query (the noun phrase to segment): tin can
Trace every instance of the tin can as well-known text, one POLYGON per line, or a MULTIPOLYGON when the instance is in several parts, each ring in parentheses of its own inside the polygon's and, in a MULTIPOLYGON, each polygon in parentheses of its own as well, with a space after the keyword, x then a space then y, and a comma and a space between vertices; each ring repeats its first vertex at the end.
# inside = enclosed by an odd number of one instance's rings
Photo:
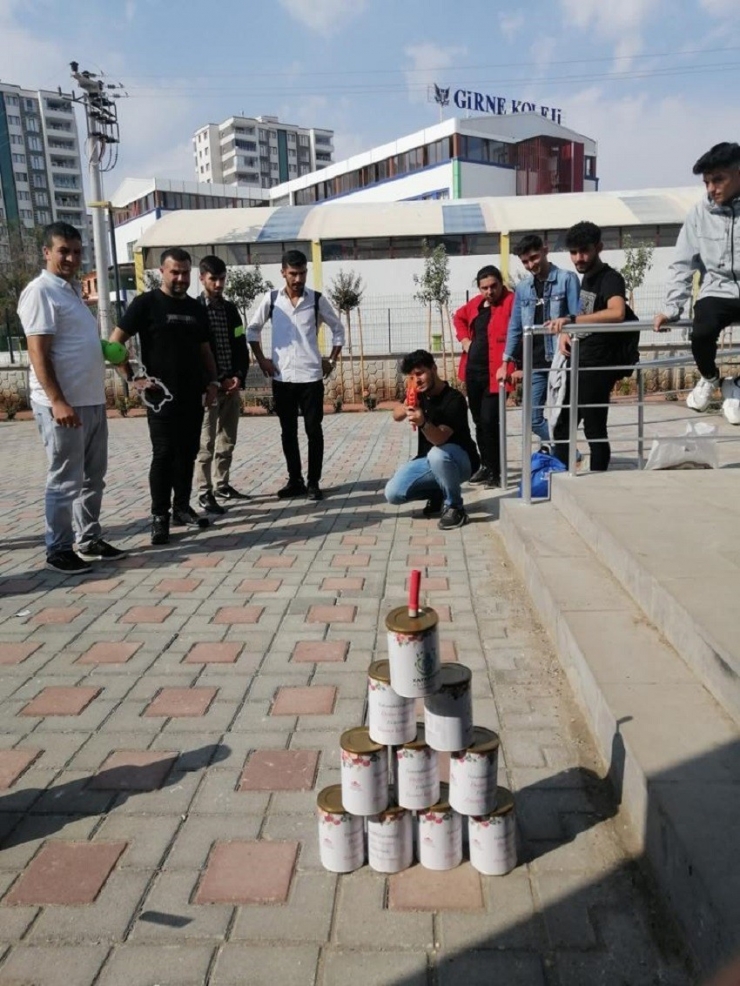
POLYGON ((416 735, 416 723, 415 704, 413 699, 400 696, 391 688, 389 660, 380 660, 371 664, 368 673, 368 725, 370 738, 375 742, 387 746, 397 746, 413 740, 416 735))
POLYGON ((342 805, 341 785, 332 785, 322 790, 317 797, 317 805, 320 859, 323 867, 329 871, 339 873, 351 872, 361 867, 364 861, 364 826, 362 817, 349 814, 342 805))
POLYGON ((411 810, 425 809, 437 802, 440 796, 439 766, 437 753, 429 747, 425 740, 424 725, 418 724, 416 739, 405 744, 395 751, 397 766, 397 799, 399 805, 411 810))
POLYGON ((499 739, 496 733, 482 727, 475 727, 473 741, 466 749, 450 754, 450 804, 461 814, 478 816, 488 814, 496 808, 499 739))
POLYGON ((389 802, 388 767, 387 748, 370 740, 367 727, 354 727, 342 733, 340 741, 341 753, 341 781, 342 801, 346 810, 351 814, 364 816, 377 814, 385 809, 389 802))
POLYGON ((432 870, 445 870, 454 868, 462 862, 462 818, 451 806, 448 800, 447 786, 442 784, 440 801, 425 810, 418 813, 418 851, 420 864, 432 870))
POLYGON ((386 627, 388 631, 388 649, 391 686, 398 695, 408 698, 424 697, 437 691, 440 665, 437 623, 439 618, 432 608, 423 608, 416 617, 410 617, 406 606, 402 606, 391 611, 386 618, 386 627))
POLYGON ((471 686, 472 672, 468 667, 455 663, 444 663, 440 665, 439 686, 437 693, 425 697, 425 724, 427 743, 434 749, 441 752, 451 752, 465 750, 473 742, 473 722, 471 686))
POLYGON ((411 813, 402 807, 392 805, 384 811, 367 819, 368 861, 370 867, 378 872, 393 873, 406 869, 410 866, 413 858, 413 830, 411 813))
POLYGON ((515 868, 517 863, 516 838, 516 828, 513 796, 509 790, 499 787, 497 794, 497 806, 495 810, 483 816, 470 816, 468 820, 469 851, 471 864, 482 874, 495 876, 506 874, 515 868))

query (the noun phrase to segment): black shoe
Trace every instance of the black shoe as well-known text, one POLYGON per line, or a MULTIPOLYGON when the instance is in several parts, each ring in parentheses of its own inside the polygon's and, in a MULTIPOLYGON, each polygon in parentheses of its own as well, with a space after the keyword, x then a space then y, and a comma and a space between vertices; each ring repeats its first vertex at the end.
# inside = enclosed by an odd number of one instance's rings
POLYGON ((91 571, 93 567, 89 562, 85 561, 77 555, 72 549, 53 552, 47 555, 46 564, 46 568, 63 574, 72 575, 79 575, 87 573, 91 571))
POLYGON ((308 491, 306 485, 302 479, 300 480, 289 480, 288 483, 277 492, 277 497, 280 499, 286 499, 296 497, 305 496, 308 491))
POLYGON ((214 494, 217 499, 230 500, 248 500, 252 498, 249 495, 238 491, 227 483, 226 485, 219 487, 215 490, 214 494))
POLYGON ((318 501, 323 499, 324 495, 318 484, 309 483, 307 487, 307 499, 313 501, 318 501))
POLYGON ((210 526, 210 519, 198 516, 194 510, 188 505, 184 507, 173 507, 171 522, 173 526, 183 526, 204 529, 210 526))
POLYGON ((489 480, 492 474, 492 470, 486 466, 481 466, 471 477, 469 481, 472 484, 484 483, 489 480))
POLYGON ((452 530, 463 526, 467 523, 469 518, 464 508, 452 507, 452 506, 445 509, 437 525, 440 530, 452 530))
POLYGON ((500 476, 497 476, 491 472, 491 473, 482 486, 487 489, 495 489, 501 487, 501 480, 500 476))
POLYGON ((201 493, 198 498, 199 505, 207 512, 219 515, 222 515, 226 513, 225 509, 216 501, 215 494, 209 490, 208 491, 201 493))
POLYGON ((169 543, 170 539, 170 524, 169 515, 153 515, 151 523, 151 535, 150 540, 152 545, 161 545, 169 543))
POLYGON ((122 560, 128 556, 128 552, 117 548, 108 543, 101 538, 89 542, 83 546, 78 546, 77 553, 78 557, 88 562, 99 561, 97 560, 112 561, 122 560))
POLYGON ((427 501, 421 512, 424 518, 430 518, 438 515, 442 512, 443 504, 443 496, 441 492, 440 493, 432 495, 427 501))

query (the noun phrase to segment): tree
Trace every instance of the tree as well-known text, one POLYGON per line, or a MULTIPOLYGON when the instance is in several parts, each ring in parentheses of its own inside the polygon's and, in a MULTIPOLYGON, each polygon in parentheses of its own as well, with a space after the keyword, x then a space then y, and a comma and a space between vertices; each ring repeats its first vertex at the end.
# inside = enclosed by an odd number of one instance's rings
MULTIPOLYGON (((351 362, 352 386, 352 399, 355 403, 355 386, 351 322, 351 312, 358 308, 358 318, 360 349, 360 363, 361 387, 363 398, 365 397, 364 363, 364 354, 362 334, 362 326, 359 308, 364 290, 361 276, 353 271, 344 271, 340 270, 329 287, 327 294, 334 308, 345 316, 347 327, 347 342, 351 362)), ((340 387, 344 397, 344 386, 343 371, 340 354, 340 387)))
POLYGON ((12 222, 0 224, 0 322, 8 327, 16 318, 17 307, 21 292, 31 280, 36 277, 43 266, 43 229, 39 227, 27 227, 19 223, 12 222))
MULTIPOLYGON (((452 352, 452 333, 448 307, 450 295, 449 280, 450 273, 449 261, 444 244, 438 244, 435 248, 430 248, 425 239, 422 244, 424 267, 421 275, 412 275, 418 290, 414 295, 415 300, 428 307, 428 347, 431 351, 432 335, 432 310, 436 306, 440 317, 442 347, 444 371, 445 377, 449 379, 447 356, 446 325, 450 335, 450 352, 452 352)), ((453 376, 455 371, 453 358, 453 376)))
POLYGON ((648 272, 651 268, 654 249, 652 245, 646 245, 634 246, 630 234, 624 234, 623 239, 623 247, 625 255, 625 263, 621 269, 621 273, 625 281, 630 307, 634 308, 634 291, 642 285, 648 272))
POLYGON ((144 286, 146 291, 150 291, 159 288, 161 285, 161 275, 159 271, 151 270, 146 270, 144 273, 144 286))
POLYGON ((245 324, 248 320, 249 313, 253 303, 258 296, 273 288, 273 284, 269 281, 263 279, 259 263, 256 263, 251 270, 240 267, 227 267, 227 278, 225 292, 226 297, 232 301, 238 308, 245 324))

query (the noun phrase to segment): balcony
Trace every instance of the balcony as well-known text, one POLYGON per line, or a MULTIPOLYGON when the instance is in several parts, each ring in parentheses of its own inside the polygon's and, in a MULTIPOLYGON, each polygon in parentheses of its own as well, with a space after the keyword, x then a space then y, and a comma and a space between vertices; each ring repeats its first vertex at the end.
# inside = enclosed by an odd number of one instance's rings
POLYGON ((74 131, 71 123, 52 120, 48 120, 46 124, 48 130, 52 131, 70 133, 74 131))
POLYGON ((62 159, 55 156, 51 158, 51 168, 56 169, 72 170, 79 173, 80 169, 79 166, 75 160, 62 159))
POLYGON ((45 99, 45 113, 61 114, 69 117, 73 112, 71 103, 64 100, 59 100, 45 99))
POLYGON ((80 181, 76 176, 72 176, 53 174, 53 182, 55 187, 60 188, 73 189, 77 190, 81 189, 81 185, 80 181))

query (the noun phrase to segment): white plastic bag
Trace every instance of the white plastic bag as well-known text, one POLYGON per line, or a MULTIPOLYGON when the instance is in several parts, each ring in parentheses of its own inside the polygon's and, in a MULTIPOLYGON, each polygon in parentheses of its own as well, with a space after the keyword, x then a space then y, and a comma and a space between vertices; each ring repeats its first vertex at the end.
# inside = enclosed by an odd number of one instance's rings
POLYGON ((684 435, 680 437, 672 437, 658 438, 654 440, 644 469, 662 470, 675 469, 706 469, 719 467, 717 442, 714 437, 717 433, 717 426, 700 420, 699 422, 687 422, 684 435))

